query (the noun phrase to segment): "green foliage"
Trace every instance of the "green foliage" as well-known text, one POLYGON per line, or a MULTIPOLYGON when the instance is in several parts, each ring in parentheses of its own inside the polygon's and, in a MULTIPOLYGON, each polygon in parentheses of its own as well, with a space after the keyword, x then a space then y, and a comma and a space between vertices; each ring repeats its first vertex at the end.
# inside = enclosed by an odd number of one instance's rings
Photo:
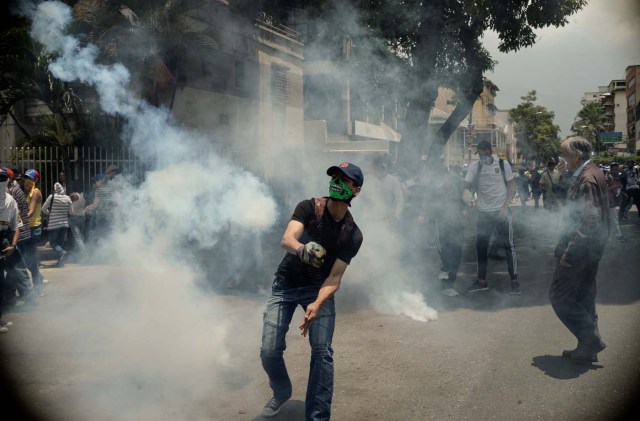
POLYGON ((622 167, 626 162, 630 160, 636 162, 636 163, 640 162, 640 156, 637 155, 633 156, 615 156, 608 154, 603 153, 601 156, 592 158, 593 162, 598 165, 602 164, 603 165, 609 165, 613 162, 617 162, 622 167))
POLYGON ((585 104, 583 107, 577 114, 571 127, 572 133, 583 137, 591 142, 594 146, 597 153, 601 151, 601 146, 598 141, 598 133, 605 130, 604 123, 607 121, 602 108, 599 102, 585 104))
MULTIPOLYGON (((313 45, 328 44, 336 55, 323 57, 344 63, 342 41, 350 38, 352 47, 346 68, 372 94, 362 100, 372 104, 394 100, 409 107, 407 114, 407 132, 402 143, 423 141, 427 116, 437 95, 438 86, 449 86, 458 92, 459 110, 451 117, 461 121, 481 91, 484 83, 483 74, 496 64, 480 42, 485 30, 494 30, 498 33, 501 51, 506 52, 533 45, 537 39, 534 30, 548 26, 565 26, 568 17, 585 6, 586 0, 486 0, 482 1, 418 0, 318 0, 311 2, 299 0, 229 0, 229 10, 244 16, 251 21, 259 15, 287 25, 291 9, 296 9, 296 15, 306 15, 309 30, 303 35, 308 54, 313 45)), ((187 49, 197 49, 212 43, 223 43, 225 38, 211 31, 205 36, 180 30, 179 17, 188 11, 197 9, 206 14, 217 13, 220 3, 203 0, 126 0, 122 2, 87 0, 66 1, 73 5, 77 21, 71 31, 100 47, 102 63, 122 62, 134 72, 134 88, 141 96, 152 99, 155 93, 154 66, 164 63, 175 77, 178 72, 181 58, 187 49)), ((75 140, 91 138, 90 132, 102 132, 104 128, 117 129, 121 122, 108 120, 95 109, 95 93, 85 88, 62 83, 62 89, 56 87, 55 100, 44 99, 51 107, 83 109, 74 115, 76 125, 67 125, 67 130, 77 126, 75 140), (75 101, 81 92, 83 101, 75 101)), ((4 90, 1 116, 5 116, 13 103, 32 94, 34 88, 42 89, 42 85, 21 80, 16 83, 3 83, 0 87, 4 90)), ((549 153, 544 140, 551 139, 557 130, 550 124, 536 131, 537 153, 549 153)), ((16 66, 42 66, 38 70, 46 69, 45 61, 37 61, 35 56, 15 61, 16 66)), ((452 121, 446 128, 453 131, 460 121, 452 121)), ((35 97, 42 98, 47 94, 42 90, 35 97)), ((116 138, 110 133, 105 139, 116 138)), ((449 136, 443 132, 444 141, 449 136)))
POLYGON ((522 97, 523 102, 509 112, 509 118, 514 127, 518 149, 530 160, 545 161, 552 157, 557 157, 560 153, 560 149, 559 126, 552 123, 556 115, 544 107, 534 103, 537 99, 536 90, 532 90, 522 97))
MULTIPOLYGON (((365 86, 378 88, 370 96, 389 97, 390 92, 398 97, 400 103, 407 106, 402 152, 409 159, 420 156, 418 144, 424 140, 427 116, 437 96, 438 88, 442 86, 450 87, 457 92, 458 105, 446 124, 442 125, 433 143, 442 145, 467 114, 482 91, 484 82, 483 74, 496 64, 481 43, 482 36, 487 29, 497 31, 500 40, 499 51, 508 52, 533 45, 537 39, 534 30, 550 26, 563 26, 568 22, 567 18, 585 6, 587 0, 486 0, 480 1, 462 0, 458 1, 438 0, 364 0, 308 2, 289 0, 255 2, 250 12, 255 15, 255 9, 267 10, 273 17, 287 17, 286 9, 294 6, 309 12, 321 22, 322 33, 332 36, 352 37, 354 44, 353 57, 376 57, 375 65, 380 71, 374 70, 370 60, 354 60, 351 64, 353 73, 360 72, 359 81, 365 86), (332 20, 332 13, 339 8, 348 11, 340 16, 355 14, 360 27, 354 31, 341 19, 332 20), (365 47, 360 39, 374 40, 374 48, 365 47)), ((526 143, 536 155, 548 155, 556 148, 558 127, 549 122, 526 135, 526 143)), ((246 5, 247 0, 232 0, 231 4, 246 5)), ((322 40, 318 38, 304 42, 322 40)))
POLYGON ((72 84, 66 83, 55 78, 48 69, 49 65, 56 57, 47 53, 41 47, 30 38, 26 25, 8 29, 0 34, 0 121, 4 121, 9 116, 13 117, 23 136, 22 142, 32 145, 48 144, 52 138, 57 139, 63 144, 73 143, 74 132, 72 125, 68 120, 67 115, 74 113, 81 105, 82 101, 75 92, 72 84), (37 105, 42 104, 47 107, 51 115, 51 119, 31 117, 22 121, 20 117, 13 112, 14 107, 19 103, 37 105), (57 136, 51 137, 54 132, 57 136))
MULTIPOLYGON (((109 145, 119 142, 123 122, 120 116, 105 115, 98 105, 98 98, 94 88, 78 83, 65 83, 53 78, 47 67, 57 56, 43 52, 42 47, 30 38, 28 20, 15 17, 9 27, 0 32, 0 122, 11 115, 24 136, 18 142, 25 145, 70 145, 74 144, 109 145), (16 106, 29 103, 45 103, 52 115, 25 118, 14 111, 16 106)), ((100 50, 99 61, 104 64, 119 62, 124 64, 133 75, 132 93, 144 98, 157 105, 159 86, 167 86, 156 82, 157 68, 168 69, 162 75, 179 73, 175 70, 187 48, 203 50, 217 42, 213 34, 204 35, 180 30, 179 16, 195 8, 207 8, 206 12, 214 12, 219 5, 201 0, 129 0, 122 2, 87 0, 69 1, 65 2, 73 7, 75 19, 68 31, 82 42, 95 44, 100 50)))

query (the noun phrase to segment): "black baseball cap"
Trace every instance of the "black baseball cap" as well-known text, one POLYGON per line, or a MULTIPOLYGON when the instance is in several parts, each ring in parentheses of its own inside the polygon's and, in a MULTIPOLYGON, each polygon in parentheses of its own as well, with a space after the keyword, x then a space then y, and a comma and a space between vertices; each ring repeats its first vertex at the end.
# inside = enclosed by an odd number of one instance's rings
POLYGON ((331 176, 338 172, 342 173, 353 181, 358 187, 362 187, 364 179, 363 173, 359 167, 354 164, 348 162, 344 162, 336 166, 333 166, 327 169, 327 175, 331 176))

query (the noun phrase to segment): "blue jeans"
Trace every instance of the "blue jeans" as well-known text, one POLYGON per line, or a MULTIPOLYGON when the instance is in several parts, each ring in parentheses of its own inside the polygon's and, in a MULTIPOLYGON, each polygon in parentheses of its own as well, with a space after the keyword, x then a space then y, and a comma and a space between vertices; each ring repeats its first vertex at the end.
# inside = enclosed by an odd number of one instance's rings
POLYGON ((40 241, 42 232, 42 228, 40 226, 31 228, 31 239, 24 241, 21 245, 22 253, 28 269, 31 273, 31 275, 34 286, 41 286, 43 282, 43 277, 39 270, 39 259, 37 253, 37 246, 40 241))
MULTIPOLYGON (((284 362, 283 353, 286 348, 285 337, 292 319, 296 307, 300 305, 306 310, 307 305, 315 301, 318 295, 319 287, 302 286, 302 287, 289 286, 286 281, 276 277, 272 286, 272 294, 267 302, 263 320, 262 346, 260 352, 263 367, 269 378, 269 384, 273 391, 273 396, 279 400, 285 400, 290 398, 292 393, 292 385, 284 362)), ((334 372, 333 361, 333 350, 331 345, 335 324, 335 307, 334 298, 332 297, 320 307, 317 318, 311 325, 308 332, 309 342, 311 346, 311 362, 305 404, 305 419, 317 421, 330 419, 334 372)))
POLYGON ((49 234, 49 242, 51 246, 58 254, 58 259, 63 253, 67 253, 66 252, 63 247, 67 228, 63 226, 63 228, 54 229, 49 231, 48 236, 49 234))

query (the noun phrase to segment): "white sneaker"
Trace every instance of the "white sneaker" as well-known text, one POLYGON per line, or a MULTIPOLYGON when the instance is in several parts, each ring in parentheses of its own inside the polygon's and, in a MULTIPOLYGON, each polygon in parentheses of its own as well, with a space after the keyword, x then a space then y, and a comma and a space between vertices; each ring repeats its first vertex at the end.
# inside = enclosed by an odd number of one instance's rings
POLYGON ((452 288, 448 288, 443 290, 442 289, 442 293, 447 296, 452 297, 458 296, 460 295, 459 292, 452 288))
POLYGON ((441 280, 447 280, 449 279, 448 272, 442 271, 441 270, 438 279, 441 280))
POLYGON ((6 333, 10 330, 8 328, 3 326, 4 327, 0 327, 0 334, 2 333, 6 333))
POLYGON ((45 279, 43 279, 42 282, 42 284, 48 284, 49 282, 49 280, 45 279))

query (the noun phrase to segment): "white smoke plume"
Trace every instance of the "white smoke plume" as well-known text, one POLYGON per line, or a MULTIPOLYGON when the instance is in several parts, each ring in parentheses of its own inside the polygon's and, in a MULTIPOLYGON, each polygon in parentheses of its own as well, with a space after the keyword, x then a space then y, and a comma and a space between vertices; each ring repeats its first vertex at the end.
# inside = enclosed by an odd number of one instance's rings
MULTIPOLYGON (((81 82, 96 87, 104 112, 123 116, 127 121, 126 135, 138 157, 159 163, 138 187, 127 185, 115 192, 118 209, 118 229, 102 242, 97 255, 117 264, 108 269, 111 281, 100 286, 90 299, 63 303, 60 310, 42 330, 48 336, 62 327, 82 325, 81 331, 90 331, 92 340, 74 344, 75 350, 101 354, 109 371, 98 394, 90 387, 76 405, 94 419, 107 419, 114 399, 123 405, 122 419, 180 419, 168 395, 189 395, 189 401, 204 401, 215 394, 216 374, 233 359, 232 343, 258 352, 261 304, 252 314, 234 315, 233 304, 218 297, 203 294, 198 286, 214 267, 203 268, 199 259, 220 241, 222 232, 230 226, 242 234, 256 239, 273 225, 277 215, 276 205, 267 188, 255 175, 229 164, 215 154, 201 152, 210 141, 205 134, 187 130, 173 123, 167 110, 150 106, 131 93, 129 70, 120 64, 106 65, 96 63, 97 47, 83 43, 63 31, 72 21, 72 11, 62 2, 47 1, 30 10, 33 37, 59 57, 49 68, 60 80, 81 82), (232 324, 243 336, 229 334, 232 324)), ((418 321, 436 320, 438 313, 427 305, 421 290, 421 274, 412 273, 400 234, 367 221, 363 213, 376 211, 371 205, 385 199, 375 196, 375 182, 363 163, 352 160, 363 167, 367 176, 362 196, 354 201, 354 216, 364 232, 365 243, 346 275, 352 285, 367 296, 368 302, 379 312, 404 315, 418 321)), ((285 183, 296 177, 309 177, 294 200, 326 194, 328 181, 315 176, 336 162, 320 162, 277 163, 294 174, 275 173, 274 181, 285 183), (290 170, 294 166, 303 170, 299 172, 290 170)), ((95 371, 90 359, 78 362, 78 370, 95 371)))
MULTIPOLYGON (((60 56, 49 67, 55 77, 65 81, 78 81, 95 87, 99 95, 101 108, 107 113, 120 115, 127 120, 126 134, 138 157, 159 164, 146 174, 145 180, 138 188, 126 183, 113 191, 117 210, 116 228, 110 237, 102 239, 95 255, 114 265, 88 269, 108 272, 110 279, 80 300, 60 303, 60 309, 42 328, 42 334, 51 337, 50 332, 73 329, 84 332, 81 340, 73 344, 74 352, 100 353, 102 364, 109 372, 104 374, 100 392, 91 388, 77 401, 78 413, 91 413, 92 419, 108 419, 114 400, 123 405, 121 419, 176 419, 182 416, 166 396, 187 393, 192 401, 204 401, 215 394, 214 385, 217 370, 229 362, 229 315, 232 304, 218 297, 202 294, 202 282, 208 275, 198 260, 220 240, 221 232, 231 226, 257 237, 272 226, 277 215, 275 202, 266 186, 254 175, 228 163, 214 153, 202 154, 210 141, 205 135, 186 130, 173 123, 166 110, 153 107, 131 94, 129 70, 119 64, 106 66, 96 63, 98 49, 64 33, 73 18, 70 8, 57 0, 38 4, 26 13, 32 18, 32 36, 50 52, 60 56)), ((257 356, 261 307, 253 314, 244 315, 244 333, 253 340, 248 346, 257 356)), ((96 371, 95 363, 78 358, 78 373, 96 371)), ((104 279, 105 272, 95 276, 104 279)))
POLYGON ((120 207, 127 225, 131 228, 145 224, 152 226, 159 219, 171 225, 171 230, 164 226, 163 236, 177 235, 172 241, 196 239, 200 244, 210 246, 225 223, 237 224, 246 229, 263 231, 269 228, 276 218, 275 203, 268 193, 268 188, 253 175, 227 163, 214 153, 204 157, 197 154, 209 141, 204 135, 188 131, 172 124, 166 110, 155 108, 132 96, 128 88, 129 71, 120 64, 107 66, 96 63, 97 49, 93 44, 81 45, 77 39, 62 32, 72 19, 70 9, 61 2, 42 2, 33 16, 32 36, 50 51, 61 56, 49 66, 53 76, 65 81, 78 81, 94 86, 99 94, 101 107, 106 113, 123 115, 128 121, 131 144, 141 158, 158 160, 160 166, 149 174, 145 182, 139 189, 124 192, 120 207), (187 177, 198 183, 187 182, 187 177), (194 156, 200 159, 193 163, 194 156))

